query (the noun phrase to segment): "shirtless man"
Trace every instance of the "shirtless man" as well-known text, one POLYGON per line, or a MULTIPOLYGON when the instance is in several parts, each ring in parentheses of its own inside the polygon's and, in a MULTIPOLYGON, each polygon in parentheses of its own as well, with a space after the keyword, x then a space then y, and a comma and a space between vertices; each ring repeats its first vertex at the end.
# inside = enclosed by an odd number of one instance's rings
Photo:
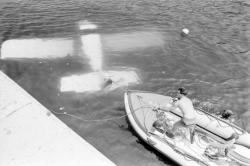
POLYGON ((188 127, 190 132, 190 139, 191 143, 193 143, 193 139, 195 126, 196 122, 196 110, 194 109, 192 101, 187 97, 188 92, 183 87, 178 89, 178 97, 177 101, 174 101, 171 109, 174 109, 179 108, 182 113, 183 116, 181 120, 176 122, 173 126, 172 132, 175 133, 176 130, 180 127, 188 127))

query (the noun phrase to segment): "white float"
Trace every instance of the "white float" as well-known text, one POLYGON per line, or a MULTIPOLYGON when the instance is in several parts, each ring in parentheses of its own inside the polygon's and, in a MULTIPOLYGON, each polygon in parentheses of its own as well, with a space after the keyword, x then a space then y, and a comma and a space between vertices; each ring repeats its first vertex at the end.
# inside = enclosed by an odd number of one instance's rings
POLYGON ((3 43, 1 47, 1 56, 0 54, 1 59, 10 59, 25 58, 29 59, 33 58, 38 59, 52 59, 56 58, 65 57, 73 54, 73 40, 71 39, 57 38, 54 39, 38 38, 36 39, 14 39, 8 40, 3 43))

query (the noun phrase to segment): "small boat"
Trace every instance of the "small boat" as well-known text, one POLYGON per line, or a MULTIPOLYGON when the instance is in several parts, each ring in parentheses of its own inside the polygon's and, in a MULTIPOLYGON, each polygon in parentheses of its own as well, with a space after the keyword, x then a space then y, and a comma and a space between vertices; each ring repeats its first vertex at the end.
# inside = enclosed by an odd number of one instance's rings
POLYGON ((130 123, 138 136, 155 149, 167 157, 175 161, 181 165, 188 166, 199 166, 203 165, 208 166, 217 166, 221 165, 226 166, 247 165, 250 166, 250 134, 234 124, 226 121, 202 110, 196 108, 198 121, 195 126, 195 130, 193 139, 193 143, 191 143, 188 128, 180 127, 174 134, 169 132, 163 132, 154 129, 153 125, 157 118, 157 111, 154 111, 156 107, 165 114, 165 118, 169 125, 170 128, 172 124, 181 119, 182 115, 181 111, 177 108, 170 111, 166 111, 166 107, 173 101, 172 97, 149 92, 135 91, 126 91, 124 96, 126 112, 130 123), (233 133, 237 133, 239 137, 234 143, 228 153, 224 155, 216 155, 221 153, 216 153, 217 149, 211 145, 217 144, 222 146, 228 141, 226 141, 233 133))

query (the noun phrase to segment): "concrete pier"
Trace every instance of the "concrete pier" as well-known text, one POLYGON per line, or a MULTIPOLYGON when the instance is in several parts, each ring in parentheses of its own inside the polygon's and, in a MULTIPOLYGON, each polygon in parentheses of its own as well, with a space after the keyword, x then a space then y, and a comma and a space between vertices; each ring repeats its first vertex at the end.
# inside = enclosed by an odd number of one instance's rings
POLYGON ((107 158, 68 127, 48 110, 12 80, 2 72, 0 70, 0 165, 7 166, 76 166, 114 166, 115 164, 107 158))

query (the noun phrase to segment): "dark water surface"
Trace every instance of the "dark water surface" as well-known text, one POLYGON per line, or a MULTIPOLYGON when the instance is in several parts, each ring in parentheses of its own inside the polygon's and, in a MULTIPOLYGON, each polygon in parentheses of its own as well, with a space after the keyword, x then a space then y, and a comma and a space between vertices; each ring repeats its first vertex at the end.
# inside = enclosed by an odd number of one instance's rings
MULTIPOLYGON (((5 40, 20 38, 76 38, 79 34, 77 23, 83 20, 87 20, 98 25, 98 33, 102 36, 106 36, 103 40, 103 69, 107 70, 119 67, 129 67, 137 69, 142 81, 141 84, 128 87, 133 89, 152 91, 166 95, 173 95, 178 87, 183 86, 190 90, 190 97, 194 100, 195 104, 213 112, 224 109, 232 109, 240 119, 238 124, 246 128, 250 129, 248 121, 250 120, 249 90, 250 86, 249 68, 250 62, 249 58, 250 34, 250 1, 244 0, 227 1, 229 0, 206 1, 198 0, 125 0, 25 0, 21 1, 13 0, 0 0, 0 41, 2 44, 5 40), (190 37, 182 38, 179 32, 185 27, 190 29, 190 37)), ((77 54, 70 57, 40 60, 35 58, 19 60, 0 60, 1 69, 49 109, 60 112, 66 111, 84 119, 91 119, 114 118, 124 115, 125 111, 123 100, 123 93, 126 88, 120 88, 110 92, 80 93, 62 93, 59 89, 60 78, 66 75, 89 72, 92 70, 87 59, 77 54)), ((133 134, 125 118, 106 122, 86 122, 70 117, 62 115, 55 115, 119 166, 138 165, 148 166, 171 165, 177 165, 168 159, 161 156, 143 143, 133 134)))

